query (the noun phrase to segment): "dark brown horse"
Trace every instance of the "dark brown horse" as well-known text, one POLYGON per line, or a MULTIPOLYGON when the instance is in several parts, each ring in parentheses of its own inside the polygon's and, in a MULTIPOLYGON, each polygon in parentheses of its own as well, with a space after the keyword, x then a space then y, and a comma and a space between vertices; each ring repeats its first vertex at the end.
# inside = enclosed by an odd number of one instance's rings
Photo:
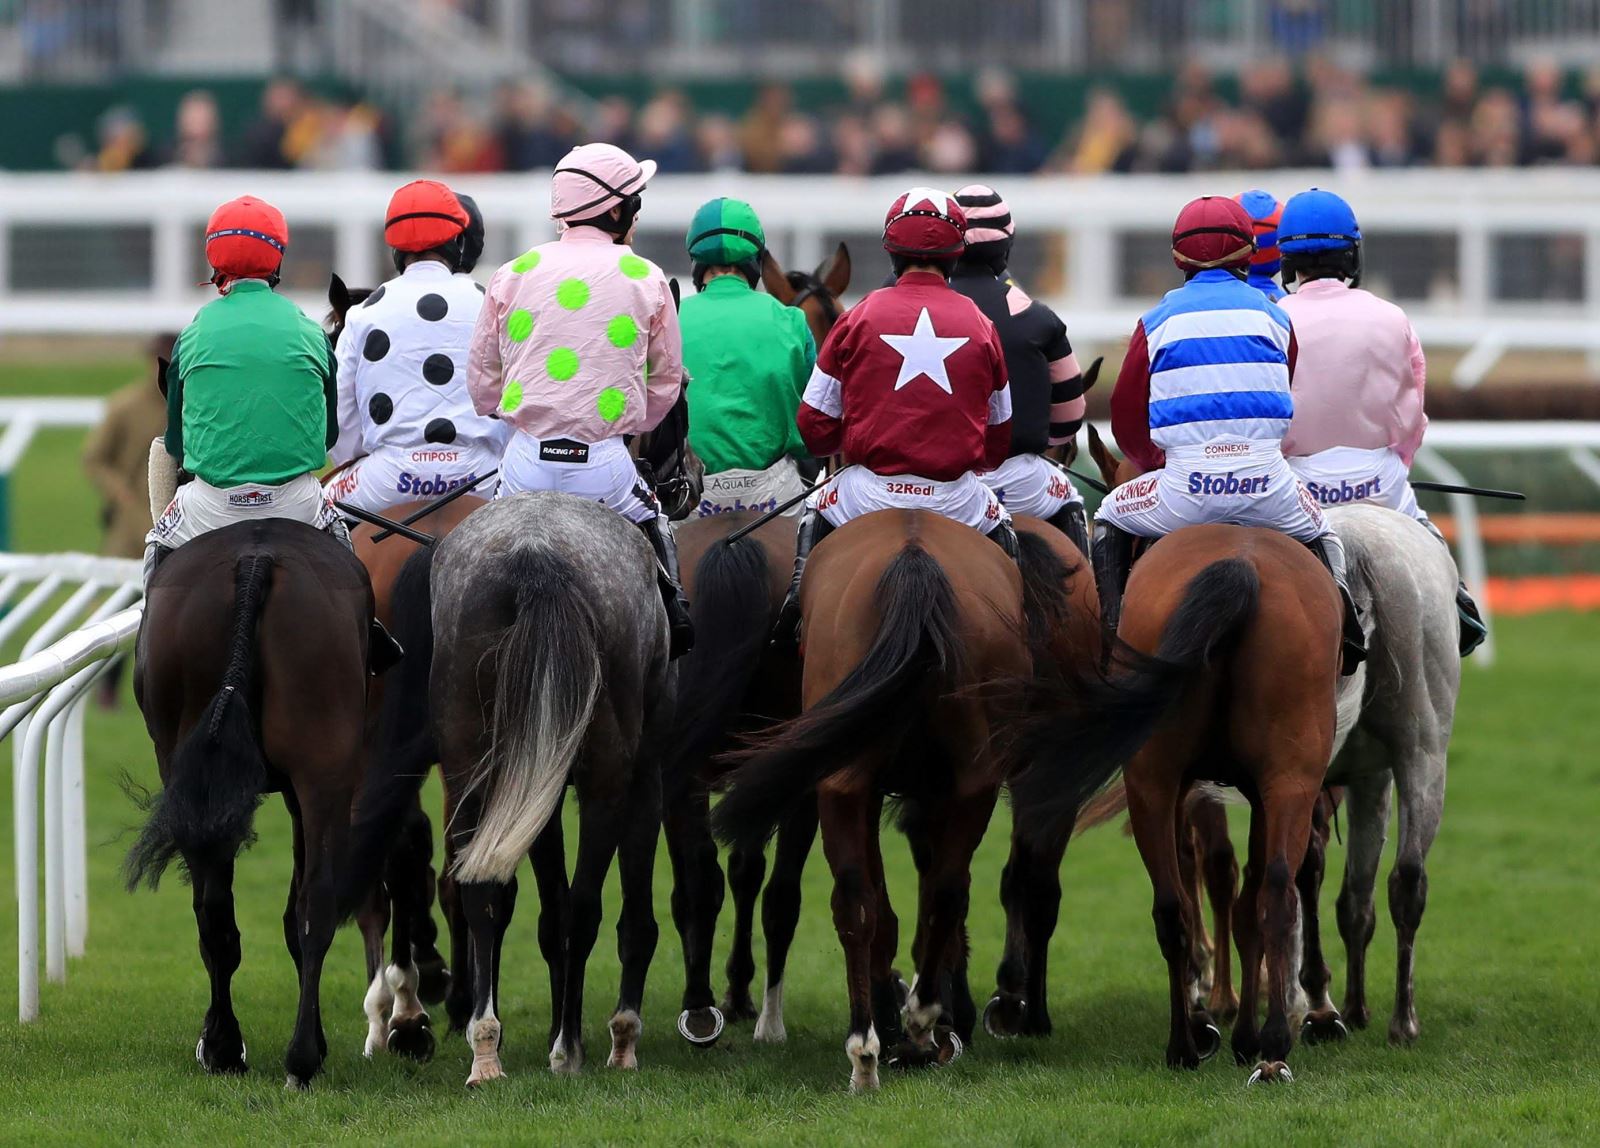
POLYGON ((126 866, 130 888, 145 880, 154 886, 171 860, 181 859, 191 884, 201 953, 211 981, 211 999, 195 1055, 212 1072, 244 1072, 245 1046, 231 1000, 231 978, 241 960, 232 889, 235 858, 252 837, 253 815, 264 793, 281 792, 294 825, 294 871, 284 916, 284 940, 299 972, 300 1006, 286 1058, 289 1086, 306 1087, 327 1055, 320 1014, 320 972, 337 923, 336 902, 354 799, 362 774, 362 739, 366 711, 368 622, 373 604, 367 573, 350 552, 318 530, 296 522, 271 519, 228 526, 190 541, 165 559, 151 579, 136 651, 135 692, 155 748, 163 788, 126 866))
POLYGON ((895 510, 872 513, 837 529, 815 549, 803 585, 804 713, 758 739, 733 776, 731 788, 714 815, 719 837, 746 848, 759 845, 795 806, 816 797, 825 853, 834 876, 833 915, 845 956, 850 1018, 847 1042, 854 1091, 877 1088, 879 1057, 886 1050, 902 1065, 941 1063, 957 1055, 977 1020, 966 977, 965 931, 972 856, 984 833, 1004 779, 1004 757, 995 746, 1000 700, 978 690, 986 683, 1026 677, 1031 667, 1019 570, 1001 549, 968 527, 928 512, 895 510), (903 1031, 892 967, 898 945, 898 921, 889 902, 878 838, 881 807, 893 793, 919 874, 918 924, 912 950, 917 974, 907 996, 903 1031))
POLYGON ((1303 546, 1273 531, 1217 525, 1184 528, 1155 543, 1133 567, 1118 635, 1128 648, 1114 659, 1109 680, 1066 681, 1058 694, 1062 711, 1023 741, 1038 757, 1017 783, 1018 807, 1030 830, 1058 833, 1122 762, 1134 834, 1154 887, 1156 933, 1169 970, 1172 1023, 1166 1058, 1171 1065, 1193 1067, 1219 1043, 1212 1017, 1194 1002, 1191 927, 1180 858, 1182 805, 1191 787, 1204 780, 1237 787, 1252 805, 1249 859, 1232 925, 1242 971, 1242 1000, 1231 1043, 1240 1063, 1261 1059, 1251 1081, 1291 1079, 1285 1061, 1293 1040, 1288 1017, 1298 905, 1295 878, 1306 852, 1312 819, 1333 745, 1341 607, 1328 574, 1303 546), (1268 1019, 1258 1032, 1257 1008, 1263 959, 1267 970, 1268 1019))
MULTIPOLYGON (((768 644, 787 590, 795 554, 795 519, 779 516, 730 545, 726 538, 759 518, 755 512, 737 512, 688 521, 678 528, 679 548, 697 636, 696 649, 679 662, 679 703, 664 778, 664 828, 674 875, 673 916, 683 944, 686 980, 678 1031, 694 1044, 709 1045, 720 1035, 724 1021, 758 1018, 752 997, 754 910, 767 871, 764 849, 734 848, 729 855, 727 883, 734 905, 733 942, 726 968, 728 985, 718 1010, 711 982, 712 946, 725 883, 710 830, 708 791, 729 767, 718 755, 736 745, 737 739, 800 713, 800 668, 792 651, 768 644)), ((754 1039, 783 1041, 782 988, 788 951, 798 924, 801 874, 816 835, 815 803, 799 802, 778 830, 770 881, 762 898, 762 922, 768 948, 765 988, 754 1039)), ((780 302, 802 309, 819 346, 841 311, 838 298, 848 287, 852 264, 843 243, 814 273, 784 272, 769 252, 762 258, 763 285, 780 302)))

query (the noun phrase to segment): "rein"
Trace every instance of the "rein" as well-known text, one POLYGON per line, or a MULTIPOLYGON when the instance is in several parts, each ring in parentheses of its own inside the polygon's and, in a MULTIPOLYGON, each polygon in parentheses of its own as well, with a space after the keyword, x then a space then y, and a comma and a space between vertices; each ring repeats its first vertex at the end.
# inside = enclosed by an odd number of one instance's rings
POLYGON ((806 301, 814 297, 818 300, 825 320, 830 326, 836 323, 842 313, 836 298, 821 280, 815 275, 800 271, 788 272, 791 285, 798 285, 799 289, 788 305, 800 309, 806 301))

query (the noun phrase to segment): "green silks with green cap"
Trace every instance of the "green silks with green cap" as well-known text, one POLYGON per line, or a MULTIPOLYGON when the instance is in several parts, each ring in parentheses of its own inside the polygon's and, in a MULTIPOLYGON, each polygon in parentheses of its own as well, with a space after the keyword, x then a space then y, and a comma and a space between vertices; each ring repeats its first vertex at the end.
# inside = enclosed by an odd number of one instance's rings
POLYGON ((707 202, 696 211, 686 235, 686 248, 694 262, 702 266, 736 266, 758 259, 765 247, 764 231, 757 215, 748 203, 730 198, 717 198, 707 202))

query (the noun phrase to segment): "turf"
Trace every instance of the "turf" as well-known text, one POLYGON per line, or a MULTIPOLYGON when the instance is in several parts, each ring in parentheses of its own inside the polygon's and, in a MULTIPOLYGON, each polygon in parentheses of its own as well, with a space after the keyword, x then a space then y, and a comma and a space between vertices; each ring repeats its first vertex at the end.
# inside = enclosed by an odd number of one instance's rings
MULTIPOLYGON (((1055 1037, 1038 1043, 979 1040, 954 1067, 912 1077, 887 1073, 878 1096, 847 1096, 842 963, 829 918, 826 867, 813 855, 787 991, 788 1045, 754 1046, 742 1025, 709 1052, 688 1050, 672 1027, 683 980, 663 854, 656 876, 662 938, 652 973, 637 1075, 599 1068, 617 971, 611 909, 590 969, 586 1033, 592 1065, 577 1079, 553 1079, 544 1068, 549 1007, 530 881, 507 939, 503 999, 508 1079, 475 1095, 462 1088, 470 1061, 460 1037, 446 1038, 429 1066, 361 1059, 363 976, 357 935, 338 936, 323 985, 329 1068, 309 1094, 285 1093, 280 1059, 292 1025, 295 985, 279 926, 287 877, 287 818, 275 802, 262 807, 259 842, 240 864, 237 889, 245 958, 234 987, 254 1070, 241 1080, 205 1077, 191 1055, 207 998, 187 892, 174 877, 157 893, 124 894, 116 872, 137 816, 116 782, 121 770, 152 783, 150 747, 129 698, 117 714, 91 713, 89 731, 91 926, 87 957, 72 964, 66 986, 45 985, 42 1020, 24 1028, 0 1019, 0 1142, 293 1143, 340 1141, 602 1143, 1300 1143, 1574 1143, 1600 1139, 1600 1074, 1594 1054, 1600 1011, 1587 963, 1600 949, 1593 839, 1600 816, 1600 759, 1591 740, 1593 699, 1600 691, 1600 616, 1550 615, 1502 622, 1497 666, 1465 673, 1444 828, 1432 854, 1430 900, 1419 943, 1418 1004, 1424 1035, 1413 1050, 1389 1049, 1382 1036, 1392 995, 1393 931, 1381 906, 1372 962, 1375 1026, 1341 1047, 1296 1048, 1292 1087, 1245 1090, 1243 1072, 1220 1058, 1189 1074, 1164 1069, 1165 979, 1149 917, 1149 887, 1131 841, 1109 826, 1074 844, 1065 865, 1062 922, 1051 956, 1055 1037)), ((92 544, 92 507, 76 475, 72 436, 45 436, 16 479, 18 545, 38 549, 92 544)), ((987 993, 1003 936, 996 891, 1004 853, 1003 820, 997 820, 975 866, 971 924, 976 992, 987 993)), ((904 844, 886 829, 890 884, 909 944, 913 888, 904 844)), ((13 951, 14 918, 0 914, 0 951, 13 951)), ((1329 957, 1342 984, 1343 956, 1335 939, 1329 957)), ((0 843, 0 859, 9 885, 12 849, 0 843)), ((1335 880, 1322 901, 1330 932, 1335 880)))

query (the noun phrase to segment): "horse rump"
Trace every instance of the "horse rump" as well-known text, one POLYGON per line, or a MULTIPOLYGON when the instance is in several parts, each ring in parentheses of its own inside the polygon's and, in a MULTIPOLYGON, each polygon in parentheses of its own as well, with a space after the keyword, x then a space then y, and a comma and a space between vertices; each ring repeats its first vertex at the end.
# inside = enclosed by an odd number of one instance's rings
POLYGON ((1011 784, 1015 817, 1025 836, 1051 840, 1072 825, 1087 802, 1106 786, 1148 738, 1191 679, 1221 656, 1257 610, 1261 586, 1254 565, 1242 558, 1225 558, 1209 564, 1191 579, 1181 602, 1167 620, 1155 655, 1142 654, 1116 639, 1108 668, 1101 672, 1063 667, 1059 675, 1035 680, 1029 691, 1029 711, 1040 716, 1025 721, 1008 749, 1017 766, 1011 784))
POLYGON ((242 556, 235 568, 235 597, 231 620, 227 664, 219 687, 200 718, 173 753, 161 792, 135 800, 150 814, 125 863, 126 884, 130 891, 145 882, 153 889, 174 857, 211 861, 230 861, 253 840, 253 816, 269 781, 249 702, 255 670, 256 629, 274 562, 270 554, 259 553, 242 556))
POLYGON ((753 538, 735 542, 719 539, 705 551, 696 567, 692 613, 697 645, 680 663, 678 700, 665 777, 669 786, 688 784, 694 763, 713 750, 739 712, 766 651, 770 628, 769 564, 766 549, 753 538))
POLYGON ((507 882, 556 807, 583 742, 601 690, 600 631, 575 567, 563 555, 543 549, 522 549, 509 556, 508 581, 516 587, 515 620, 504 632, 494 655, 495 693, 492 707, 491 744, 475 770, 466 794, 481 795, 482 809, 475 830, 456 858, 452 875, 461 882, 507 882))
POLYGON ((729 756, 738 764, 729 789, 712 814, 713 830, 719 839, 738 848, 759 849, 789 811, 844 759, 856 755, 865 745, 897 747, 922 719, 923 708, 915 703, 931 672, 947 684, 960 680, 963 658, 954 590, 936 558, 910 542, 886 566, 874 591, 880 620, 867 654, 826 696, 799 716, 778 726, 747 749, 729 756))

